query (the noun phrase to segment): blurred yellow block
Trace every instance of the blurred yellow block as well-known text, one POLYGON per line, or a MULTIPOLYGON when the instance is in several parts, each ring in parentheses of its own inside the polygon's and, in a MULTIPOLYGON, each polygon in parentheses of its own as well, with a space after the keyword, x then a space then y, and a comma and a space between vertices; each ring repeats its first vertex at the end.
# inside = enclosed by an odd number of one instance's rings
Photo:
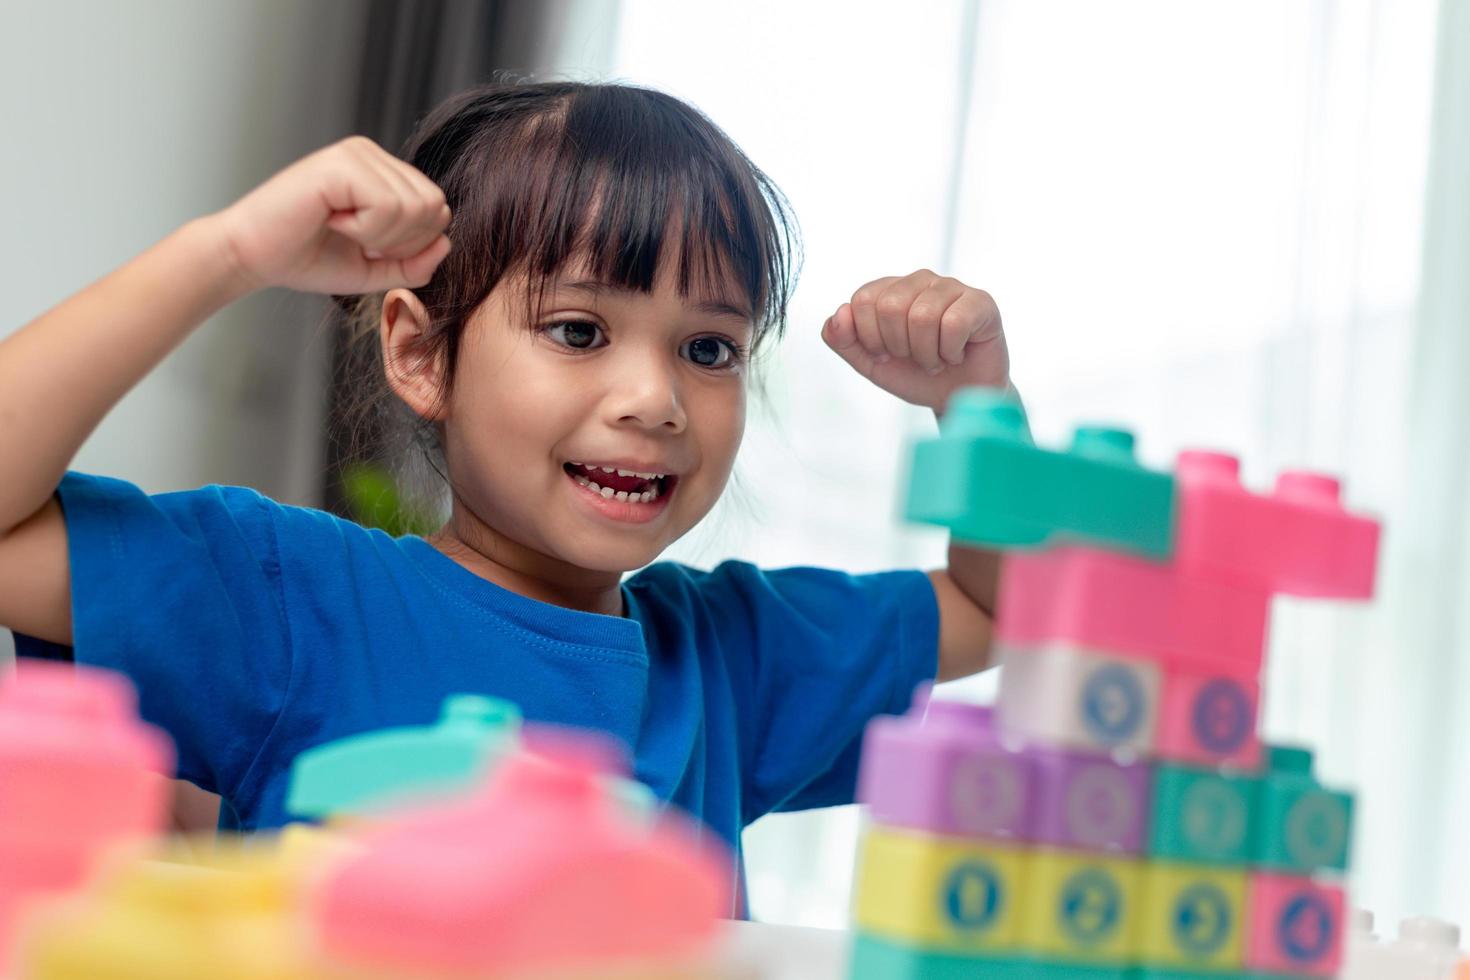
POLYGON ((1140 937, 1140 958, 1146 965, 1222 970, 1240 968, 1243 963, 1243 937, 1245 910, 1246 871, 1164 862, 1147 862, 1143 868, 1143 913, 1140 937))
POLYGON ((293 873, 269 847, 252 848, 222 843, 197 860, 133 860, 118 864, 94 892, 42 911, 24 937, 19 952, 21 976, 29 980, 194 980, 203 976, 224 980, 315 980, 319 976, 310 966, 296 922, 293 873))
POLYGON ((1110 964, 1127 962, 1137 954, 1139 925, 1142 912, 1142 864, 1139 860, 1038 848, 1030 853, 1025 894, 1021 914, 1020 943, 1027 951, 1041 954, 1046 958, 1082 963, 1110 964))
POLYGON ((858 872, 855 916, 859 927, 875 935, 933 949, 964 952, 1011 950, 1017 948, 1021 907, 1018 890, 1025 873, 1025 851, 1002 844, 875 826, 865 836, 858 872))

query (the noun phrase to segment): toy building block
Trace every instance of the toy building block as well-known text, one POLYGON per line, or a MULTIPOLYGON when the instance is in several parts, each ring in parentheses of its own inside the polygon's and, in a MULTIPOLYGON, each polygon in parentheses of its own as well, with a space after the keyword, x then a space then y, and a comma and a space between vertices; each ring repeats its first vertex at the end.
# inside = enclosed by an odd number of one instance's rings
POLYGON ((1037 843, 1075 850, 1138 854, 1143 852, 1151 800, 1151 767, 1143 763, 1124 763, 1109 756, 1026 746, 1025 753, 1034 759, 1037 790, 1037 818, 1026 838, 1037 843))
POLYGON ((1002 733, 1037 742, 1097 751, 1124 749, 1146 754, 1154 748, 1161 680, 1158 665, 1146 661, 1114 657, 1064 644, 1053 644, 1034 649, 1004 648, 998 653, 1002 668, 997 715, 1002 733))
POLYGON ((1380 527, 1376 521, 1342 508, 1339 483, 1331 476, 1302 472, 1283 472, 1271 495, 1255 494, 1240 485, 1238 460, 1226 454, 1188 450, 1179 456, 1176 472, 1179 490, 1179 519, 1172 558, 1185 574, 1235 581, 1272 592, 1304 597, 1368 598, 1373 593, 1380 527))
POLYGON ((1250 863, 1257 849, 1255 839, 1255 818, 1260 792, 1259 780, 1250 776, 1219 770, 1197 769, 1165 764, 1156 767, 1148 853, 1153 857, 1196 864, 1222 865, 1242 868, 1250 863))
MULTIPOLYGON (((938 952, 891 941, 859 931, 855 935, 849 957, 848 980, 985 980, 1039 980, 1030 962, 968 954, 938 952)), ((1078 974, 1075 980, 1123 980, 1122 971, 1100 970, 1078 974)))
POLYGON ((1256 828, 1257 852, 1253 862, 1264 869, 1291 874, 1309 875, 1317 871, 1344 872, 1348 870, 1354 806, 1353 794, 1323 788, 1312 774, 1312 752, 1303 748, 1271 745, 1267 750, 1267 770, 1262 778, 1256 828))
POLYGON ((1124 966, 1137 957, 1136 927, 1140 921, 1141 865, 1137 860, 1076 853, 1042 848, 1028 854, 1028 877, 1024 886, 1019 943, 1028 956, 1048 962, 1089 964, 1099 966, 1124 966))
POLYGON ((364 852, 338 863, 321 877, 310 918, 319 944, 333 957, 361 971, 496 975, 630 969, 651 974, 656 964, 706 955, 720 915, 728 914, 734 893, 726 855, 717 855, 669 813, 652 829, 630 818, 606 790, 598 770, 573 753, 554 758, 544 752, 515 752, 502 761, 485 784, 464 798, 399 813, 360 836, 364 852))
POLYGON ((132 858, 111 868, 95 893, 43 910, 27 931, 20 950, 21 975, 31 980, 194 980, 203 976, 225 980, 326 980, 298 931, 296 888, 297 871, 268 848, 219 843, 204 861, 132 858))
POLYGON ((1259 673, 1266 647, 1270 591, 1183 574, 1174 564, 1149 561, 1090 548, 1061 546, 1044 552, 1010 554, 1004 557, 996 611, 996 637, 1005 644, 1027 647, 1060 640, 1111 653, 1150 659, 1169 666, 1196 666, 1207 662, 1254 676, 1259 673))
POLYGON ((856 886, 855 920, 858 928, 882 939, 936 951, 1012 955, 1018 948, 1021 905, 1020 885, 1025 879, 1025 851, 1013 846, 981 840, 939 836, 874 824, 864 836, 856 886))
POLYGON ((947 408, 938 438, 915 445, 906 508, 907 519, 947 526, 957 539, 990 547, 1036 547, 1068 538, 1163 558, 1169 553, 1175 505, 1172 477, 1144 468, 1134 459, 1132 434, 1118 429, 1080 428, 1069 451, 1041 450, 1032 443, 1021 406, 1014 399, 988 388, 968 388, 955 393, 947 408))
POLYGON ((904 717, 878 715, 866 729, 858 789, 858 801, 869 804, 872 819, 883 824, 929 831, 942 834, 1018 840, 1037 821, 1036 778, 1032 756, 1001 744, 989 708, 952 702, 918 700, 904 717))
POLYGON ((1260 766, 1261 748, 1257 731, 1260 697, 1259 683, 1255 678, 1223 671, 1212 673, 1204 669, 1168 668, 1165 673, 1162 702, 1155 747, 1156 757, 1204 765, 1227 765, 1254 770, 1260 766))
POLYGON ((1253 971, 1301 976, 1334 976, 1339 969, 1343 953, 1345 903, 1343 891, 1338 887, 1316 883, 1306 878, 1268 874, 1252 874, 1247 883, 1248 920, 1245 953, 1246 966, 1253 971))
POLYGON ((367 813, 428 797, 461 791, 486 775, 487 771, 516 745, 520 723, 519 709, 508 701, 479 695, 461 694, 445 698, 438 724, 381 729, 341 739, 301 752, 293 762, 286 807, 293 816, 316 819, 367 813))
POLYGON ((0 961, 17 918, 37 898, 82 886, 105 851, 123 841, 147 839, 165 829, 170 788, 165 777, 173 774, 174 749, 166 734, 138 719, 136 691, 123 675, 87 666, 21 660, 12 675, 0 680, 0 870, 0 961))
POLYGON ((1149 968, 1215 971, 1224 970, 1243 971, 1243 956, 1246 871, 1155 861, 1143 864, 1143 912, 1139 935, 1140 961, 1149 968))

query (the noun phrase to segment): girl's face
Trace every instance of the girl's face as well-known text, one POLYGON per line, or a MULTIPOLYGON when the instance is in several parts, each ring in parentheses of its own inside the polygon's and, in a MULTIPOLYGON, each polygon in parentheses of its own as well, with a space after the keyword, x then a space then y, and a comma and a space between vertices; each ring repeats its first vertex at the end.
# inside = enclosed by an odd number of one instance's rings
POLYGON ((444 410, 445 450, 455 494, 456 530, 482 533, 484 542, 459 536, 488 559, 541 579, 585 586, 605 577, 580 573, 620 573, 649 563, 711 510, 727 481, 743 434, 746 406, 746 351, 752 339, 752 322, 735 289, 716 296, 705 290, 681 299, 671 278, 677 262, 665 261, 651 296, 600 286, 575 265, 550 281, 533 332, 524 329, 524 281, 509 280, 498 285, 466 324, 454 384, 444 410))

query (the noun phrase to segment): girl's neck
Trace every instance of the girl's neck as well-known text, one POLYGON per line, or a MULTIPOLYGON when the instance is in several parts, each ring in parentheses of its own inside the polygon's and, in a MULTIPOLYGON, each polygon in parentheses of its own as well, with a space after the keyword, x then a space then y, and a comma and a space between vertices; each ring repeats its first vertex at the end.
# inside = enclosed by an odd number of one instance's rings
POLYGON ((506 537, 472 516, 464 515, 457 506, 448 523, 425 539, 435 548, 474 574, 506 589, 535 600, 581 611, 621 617, 625 615, 621 586, 621 573, 596 571, 576 567, 538 553, 506 537))

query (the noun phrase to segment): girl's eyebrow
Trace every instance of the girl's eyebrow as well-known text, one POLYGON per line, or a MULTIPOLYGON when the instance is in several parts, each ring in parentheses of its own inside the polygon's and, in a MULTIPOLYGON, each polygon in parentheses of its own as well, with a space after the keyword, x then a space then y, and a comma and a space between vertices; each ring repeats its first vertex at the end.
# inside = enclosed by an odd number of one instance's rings
MULTIPOLYGON (((596 280, 575 280, 558 282, 554 285, 554 290, 567 290, 583 292, 594 296, 609 293, 624 295, 631 295, 638 291, 629 288, 596 280)), ((703 314, 735 318, 747 323, 751 318, 749 314, 737 305, 721 298, 685 304, 691 311, 703 314)))

